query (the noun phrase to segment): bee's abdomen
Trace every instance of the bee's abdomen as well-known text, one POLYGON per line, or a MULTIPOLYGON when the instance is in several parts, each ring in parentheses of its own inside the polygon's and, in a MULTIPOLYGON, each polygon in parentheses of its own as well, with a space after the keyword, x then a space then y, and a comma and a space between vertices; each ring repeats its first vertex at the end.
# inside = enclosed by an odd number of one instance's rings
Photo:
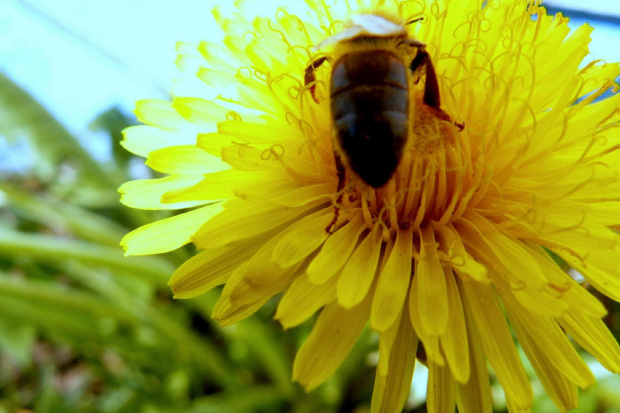
POLYGON ((387 182, 398 166, 408 135, 408 122, 409 98, 407 72, 403 63, 389 52, 378 50, 345 55, 333 67, 331 83, 331 111, 335 126, 338 143, 346 159, 347 165, 362 179, 370 185, 377 188, 382 186, 387 182))

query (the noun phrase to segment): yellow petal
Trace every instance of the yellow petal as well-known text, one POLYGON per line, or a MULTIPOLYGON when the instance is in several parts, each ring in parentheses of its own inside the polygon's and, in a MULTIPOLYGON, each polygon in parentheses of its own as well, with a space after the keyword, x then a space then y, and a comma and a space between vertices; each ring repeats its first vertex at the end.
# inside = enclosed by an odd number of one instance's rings
POLYGON ((222 211, 222 206, 219 202, 198 209, 145 225, 129 233, 122 239, 121 244, 125 251, 125 255, 141 255, 161 253, 171 251, 180 247, 190 242, 196 230, 196 222, 205 222, 222 211))
MULTIPOLYGON (((291 207, 297 207, 306 205, 310 203, 318 204, 314 201, 320 199, 328 202, 331 198, 318 197, 314 199, 296 199, 297 202, 279 202, 278 198, 282 195, 285 195, 300 188, 300 183, 292 179, 284 180, 272 180, 266 179, 262 186, 249 185, 245 186, 240 185, 235 191, 235 197, 239 198, 251 203, 270 203, 276 205, 291 207)), ((269 175, 269 171, 262 171, 258 173, 264 173, 269 175)))
MULTIPOLYGON (((403 320, 402 313, 397 316, 398 318, 397 323, 393 324, 386 332, 379 334, 379 357, 376 370, 375 390, 378 390, 377 386, 381 381, 376 380, 380 378, 384 380, 389 376, 390 359, 390 355, 397 335, 401 327, 400 324, 403 320)), ((410 322, 407 318, 406 320, 410 325, 412 329, 410 322)))
POLYGON ((252 171, 279 168, 281 165, 272 159, 268 158, 269 150, 261 149, 252 146, 236 144, 221 148, 220 152, 222 160, 233 167, 234 169, 242 171, 252 171))
POLYGON ((326 228, 333 219, 333 209, 329 207, 303 218, 298 221, 287 229, 285 234, 274 249, 271 259, 275 264, 283 268, 289 267, 305 259, 321 245, 329 235, 326 228))
POLYGON ((447 366, 440 366, 430 361, 428 362, 429 378, 427 388, 427 413, 453 413, 455 410, 455 384, 453 379, 447 366))
POLYGON ((262 186, 271 183, 278 184, 284 182, 285 178, 278 170, 247 172, 231 169, 207 174, 199 183, 189 188, 183 188, 166 193, 163 197, 163 201, 172 203, 199 200, 216 200, 233 197, 239 191, 250 189, 260 190, 262 186))
POLYGON ((212 316, 225 325, 235 323, 251 315, 260 308, 275 295, 287 289, 293 281, 303 273, 303 267, 299 264, 289 268, 282 269, 266 259, 272 252, 280 237, 278 235, 265 244, 261 248, 250 260, 241 265, 234 271, 222 292, 222 296, 215 307, 212 316))
POLYGON ((497 289, 501 290, 506 294, 510 295, 517 299, 522 307, 535 314, 543 316, 559 317, 566 311, 569 306, 568 302, 562 298, 561 290, 563 287, 556 286, 553 288, 551 283, 543 289, 538 290, 527 288, 522 288, 518 286, 512 286, 499 274, 489 270, 489 273, 497 289), (559 288, 559 292, 556 288, 559 288))
POLYGON ((198 134, 196 141, 196 146, 208 153, 215 156, 221 156, 223 149, 230 146, 242 146, 235 137, 218 133, 206 133, 202 134, 198 134))
POLYGON ((620 266, 618 266, 618 254, 620 251, 620 247, 617 247, 613 250, 598 250, 594 249, 587 252, 587 256, 583 259, 579 259, 569 252, 563 249, 552 248, 550 249, 570 265, 581 273, 595 288, 614 300, 620 302, 620 266))
MULTIPOLYGON (((620 103, 620 98, 617 94, 600 100, 586 104, 582 104, 578 111, 572 110, 571 122, 579 123, 574 128, 581 131, 589 131, 594 129, 598 126, 607 121, 611 123, 618 119, 618 114, 616 110, 620 103), (613 117, 614 113, 616 117, 613 117)), ((590 63, 580 70, 584 83, 582 91, 583 96, 592 92, 596 92, 610 81, 608 80, 617 78, 620 74, 620 66, 616 63, 608 63, 598 60, 590 63)))
POLYGON ((176 64, 179 69, 191 73, 195 73, 200 66, 204 64, 204 60, 196 49, 196 45, 194 44, 182 42, 177 42, 175 46, 175 50, 177 55, 176 64))
POLYGON ((567 309, 567 303, 556 295, 550 294, 549 282, 538 263, 534 253, 521 241, 500 233, 481 217, 475 218, 480 229, 465 219, 460 219, 455 223, 455 227, 470 250, 478 259, 486 263, 488 275, 498 287, 510 291, 519 301, 521 305, 538 314, 552 316, 559 316, 567 309), (518 266, 515 262, 510 262, 517 257, 522 266, 518 266), (498 242, 497 246, 491 242, 491 238, 498 242), (537 274, 531 277, 536 282, 530 282, 529 276, 537 274), (512 250, 516 256, 510 256, 512 250), (490 271, 493 267, 496 271, 490 271))
MULTIPOLYGON (((324 16, 315 14, 308 14, 304 30, 299 30, 299 21, 297 15, 286 13, 282 13, 278 22, 281 26, 287 37, 292 44, 313 45, 324 39, 324 34, 320 29, 322 23, 329 22, 329 19, 323 19, 324 16)), ((330 11, 337 15, 346 15, 350 9, 351 4, 336 2, 330 5, 330 11)), ((305 3, 316 10, 322 4, 314 1, 305 3)), ((305 53, 301 55, 303 61, 306 57, 305 53)), ((361 3, 357 2, 358 6, 361 3)))
MULTIPOLYGON (((598 224, 606 226, 616 226, 620 225, 620 202, 600 202, 598 203, 586 204, 578 203, 579 207, 585 209, 589 219, 598 224)), ((569 207, 575 207, 575 203, 569 203, 569 207)))
POLYGON ((374 296, 371 311, 371 327, 377 331, 382 332, 388 329, 395 321, 399 313, 402 312, 403 306, 409 287, 409 282, 411 278, 412 252, 412 229, 410 227, 399 230, 386 263, 383 267, 377 283, 376 292, 374 296))
POLYGON ((440 341, 443 352, 454 377, 460 383, 466 383, 469 379, 470 371, 469 348, 469 342, 467 336, 467 332, 462 304, 455 277, 451 269, 444 267, 444 271, 446 278, 447 294, 447 298, 449 313, 448 323, 444 332, 440 337, 440 341))
POLYGON ((267 239, 259 237, 240 241, 218 248, 204 251, 184 262, 173 274, 168 283, 171 287, 175 298, 192 298, 208 291, 212 288, 228 281, 233 271, 252 256, 267 239))
POLYGON ((286 285, 290 284, 293 280, 293 276, 303 262, 298 262, 288 267, 283 268, 272 262, 271 258, 276 247, 287 234, 284 230, 278 234, 267 242, 252 256, 248 262, 248 266, 236 271, 224 288, 222 294, 228 296, 231 304, 235 307, 245 305, 270 297, 283 290, 286 285))
POLYGON ((330 201, 333 197, 335 185, 334 183, 301 186, 293 180, 282 183, 282 182, 271 183, 266 182, 264 186, 259 187, 252 189, 247 189, 237 190, 235 195, 250 202, 274 203, 282 206, 293 207, 298 207, 318 201, 330 201), (270 196, 265 195, 270 194, 270 196))
POLYGON ((314 314, 317 310, 336 299, 336 277, 331 278, 323 284, 317 284, 310 282, 307 276, 301 276, 294 281, 288 289, 280 301, 274 318, 279 321, 285 329, 297 326, 305 321, 314 314))
MULTIPOLYGON (((544 234, 539 237, 540 243, 544 245, 565 247, 570 250, 588 252, 594 250, 611 250, 618 245, 618 241, 619 235, 609 228, 588 221, 587 226, 569 228, 573 221, 582 222, 577 220, 577 218, 568 217, 562 208, 561 216, 556 215, 556 219, 564 219, 564 221, 558 221, 556 233, 544 234)), ((545 220, 548 226, 553 225, 550 218, 545 215, 545 220)), ((583 220, 583 215, 580 214, 579 220, 583 220)), ((553 231, 549 227, 548 232, 553 231)))
POLYGON ((265 125, 246 122, 230 121, 218 123, 218 133, 231 136, 237 139, 250 144, 272 144, 295 139, 295 135, 299 135, 299 139, 304 139, 300 132, 288 127, 281 127, 270 125, 265 125))
POLYGON ((190 97, 180 97, 173 100, 172 105, 179 114, 192 123, 203 126, 212 126, 214 131, 216 129, 215 125, 219 122, 225 121, 228 113, 232 111, 211 101, 203 99, 190 97))
POLYGON ((537 343, 537 337, 533 337, 525 332, 523 327, 519 321, 511 318, 513 328, 522 347, 547 393, 554 403, 564 412, 571 409, 577 408, 578 400, 578 391, 577 386, 573 383, 552 364, 548 356, 548 350, 537 343))
POLYGON ((443 333, 447 324, 449 313, 446 280, 442 266, 439 257, 432 228, 429 225, 420 231, 420 257, 416 263, 415 275, 413 281, 416 285, 416 299, 421 323, 421 327, 427 335, 438 336, 443 333))
POLYGON ((608 314, 602 303, 585 288, 573 280, 568 274, 561 270, 557 263, 539 246, 531 244, 527 245, 537 254, 532 254, 539 264, 549 280, 550 284, 547 290, 551 294, 560 298, 574 308, 579 308, 580 312, 587 314, 590 316, 600 318, 608 314))
POLYGON ((381 250, 382 238, 381 239, 382 227, 376 224, 372 231, 365 237, 346 263, 342 273, 338 279, 337 288, 338 301, 341 306, 348 309, 352 308, 359 304, 365 298, 368 293, 376 274, 381 250))
POLYGON ((451 226, 442 226, 439 230, 439 234, 442 246, 446 247, 452 265, 460 274, 464 274, 479 282, 489 283, 491 281, 488 277, 486 267, 472 258, 470 254, 466 250, 457 232, 451 226))
POLYGON ((416 299, 417 291, 417 284, 413 281, 410 285, 410 288, 408 296, 408 300, 409 316, 412 324, 419 338, 423 345, 428 359, 439 365, 443 365, 445 361, 442 355, 438 336, 431 336, 427 334, 425 330, 421 328, 421 324, 419 311, 416 299))
POLYGON ((595 380, 589 369, 578 354, 558 325, 551 317, 535 316, 528 312, 526 308, 521 307, 512 297, 502 294, 502 301, 511 321, 519 324, 522 335, 530 338, 535 345, 548 361, 571 381, 580 387, 585 388, 593 384, 595 380))
POLYGON ((187 130, 196 132, 198 129, 190 123, 185 120, 173 107, 171 102, 162 100, 150 99, 137 101, 134 112, 140 122, 166 130, 171 131, 176 131, 187 130))
POLYGON ((240 306, 233 306, 230 301, 228 296, 222 295, 216 304, 213 311, 212 316, 213 319, 218 321, 222 326, 228 326, 239 322, 255 313, 258 310, 270 299, 268 298, 264 298, 255 302, 240 306))
POLYGON ((371 413, 400 413, 410 390, 411 382, 414 370, 418 340, 406 312, 401 312, 387 334, 381 334, 379 346, 379 365, 376 374, 371 406, 371 413))
POLYGON ((313 203, 297 208, 290 208, 266 203, 256 204, 237 199, 226 201, 223 211, 204 224, 194 236, 193 240, 197 247, 203 249, 216 248, 238 240, 247 238, 270 231, 285 224, 290 220, 304 213, 319 203, 313 203))
POLYGON ((303 385, 307 391, 314 389, 334 373, 351 350, 365 326, 369 315, 369 300, 368 298, 357 306, 350 309, 344 309, 335 302, 328 304, 321 313, 312 331, 298 352, 294 362, 293 371, 293 379, 303 385))
POLYGON ((492 252, 495 256, 497 261, 507 270, 505 274, 511 278, 516 285, 524 285, 532 289, 537 289, 542 288, 547 284, 547 280, 542 273, 537 263, 525 249, 520 241, 500 232, 488 221, 483 217, 475 213, 468 213, 467 218, 471 223, 471 228, 475 228, 475 232, 479 235, 478 240, 484 243, 492 252))
POLYGON ((607 369, 614 373, 620 373, 620 347, 616 340, 602 320, 581 314, 578 308, 572 308, 557 321, 575 341, 598 360, 607 369))
POLYGON ((147 157, 149 153, 166 147, 185 144, 190 145, 196 143, 196 134, 192 131, 186 132, 170 131, 151 126, 143 125, 135 125, 127 128, 123 130, 123 140, 120 144, 127 150, 135 154, 143 157, 147 157))
POLYGON ((319 200, 331 200, 336 188, 336 184, 333 182, 324 183, 315 185, 308 185, 298 188, 294 188, 273 199, 273 201, 279 204, 292 207, 301 206, 307 203, 319 200))
POLYGON ((465 294, 467 304, 471 310, 473 318, 479 333, 481 343, 486 355, 509 399, 519 408, 527 408, 532 406, 533 396, 529 380, 526 375, 518 355, 510 332, 500 304, 488 286, 474 282, 463 281, 461 285, 465 294))
MULTIPOLYGON (((590 26, 586 25, 581 26, 571 33, 571 35, 567 40, 563 37, 569 32, 566 24, 558 25, 549 35, 545 36, 545 40, 550 42, 548 47, 552 48, 557 64, 553 65, 548 65, 540 64, 540 67, 546 69, 544 74, 537 74, 536 79, 537 82, 544 82, 546 87, 543 88, 539 87, 534 89, 537 91, 536 95, 531 97, 532 101, 537 103, 537 105, 542 105, 554 98, 554 94, 550 91, 556 91, 568 88, 577 88, 577 85, 567 85, 563 84, 562 79, 567 79, 574 75, 577 70, 579 63, 588 52, 587 44, 589 41, 589 35, 592 29, 590 26)), ((548 107, 545 106, 538 106, 533 110, 540 111, 548 107)), ((551 15, 546 18, 550 19, 551 15)))
MULTIPOLYGON (((618 245, 620 236, 609 228, 595 222, 596 217, 591 220, 587 214, 587 208, 582 209, 575 206, 569 208, 565 205, 550 207, 539 208, 527 219, 521 219, 530 209, 532 201, 528 198, 521 207, 522 211, 515 208, 517 216, 511 217, 518 222, 517 228, 527 238, 549 248, 565 249, 567 251, 579 251, 583 254, 600 250, 612 250, 618 245)), ((606 180, 610 182, 615 182, 617 177, 608 167, 600 164, 596 164, 589 168, 578 168, 574 170, 581 173, 575 181, 568 184, 568 188, 560 186, 562 192, 584 186, 584 182, 589 184, 599 179, 598 174, 610 175, 606 180), (600 170, 592 171, 598 167, 600 170), (596 180, 593 174, 597 175, 596 180)), ((612 195, 605 194, 610 198, 612 195)), ((594 185, 585 185, 590 187, 594 185)))
POLYGON ((150 210, 181 209, 192 207, 204 204, 210 201, 191 201, 175 203, 163 203, 162 198, 165 193, 182 188, 192 187, 203 179, 203 175, 174 175, 163 178, 155 179, 136 180, 127 182, 120 187, 119 191, 121 195, 121 202, 128 207, 150 210))
MULTIPOLYGON (((269 40, 269 45, 265 47, 255 43, 247 46, 246 53, 252 62, 253 66, 265 71, 270 70, 276 73, 283 73, 290 69, 290 67, 285 66, 282 56, 286 54, 289 47, 284 43, 280 37, 273 37, 275 33, 269 29, 261 32, 259 28, 259 33, 267 38, 270 34, 273 38, 269 40)), ((265 22, 266 19, 262 19, 257 22, 260 27, 260 21, 265 22)), ((273 86, 275 88, 279 87, 279 83, 273 86)))
POLYGON ((456 383, 456 399, 459 413, 491 413, 493 409, 488 370, 486 361, 478 333, 470 309, 464 305, 464 312, 467 330, 467 340, 469 348, 470 373, 468 382, 464 384, 456 383))
POLYGON ((198 77, 223 99, 235 102, 235 103, 252 109, 261 111, 266 113, 277 114, 281 105, 272 95, 267 93, 257 94, 255 91, 265 85, 257 80, 251 80, 241 83, 234 73, 223 71, 219 69, 215 70, 206 68, 201 68, 197 73, 198 77))
POLYGON ((185 145, 181 146, 173 146, 154 151, 148 154, 146 165, 159 172, 167 174, 198 175, 229 169, 229 165, 224 162, 218 157, 211 155, 194 145, 185 145))
POLYGON ((340 228, 328 238, 319 252, 310 264, 308 268, 308 276, 311 281, 318 284, 323 283, 338 272, 346 263, 354 249, 360 235, 365 228, 365 224, 358 214, 355 218, 340 228))
POLYGON ((201 42, 198 49, 205 60, 209 63, 210 67, 215 68, 235 70, 242 62, 238 59, 238 55, 232 52, 229 48, 216 44, 208 42, 201 42))

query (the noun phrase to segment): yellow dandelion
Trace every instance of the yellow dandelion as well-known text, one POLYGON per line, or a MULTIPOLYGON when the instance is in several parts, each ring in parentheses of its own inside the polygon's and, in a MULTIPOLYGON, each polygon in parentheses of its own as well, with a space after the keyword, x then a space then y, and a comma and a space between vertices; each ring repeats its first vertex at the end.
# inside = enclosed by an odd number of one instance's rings
MULTIPOLYGON (((371 411, 395 412, 401 409, 409 391, 417 352, 424 350, 429 371, 427 398, 429 411, 491 412, 491 397, 487 360, 503 387, 510 412, 529 411, 533 397, 509 325, 553 401, 562 412, 577 406, 577 389, 591 385, 595 379, 570 342, 569 336, 613 372, 620 372, 620 348, 601 320, 605 307, 564 271, 570 267, 582 274, 590 285, 615 300, 620 300, 620 248, 615 228, 620 225, 620 93, 597 101, 604 92, 617 87, 613 81, 620 73, 619 65, 594 62, 581 67, 592 30, 587 24, 571 32, 563 15, 548 16, 540 4, 523 0, 403 1, 351 0, 347 1, 295 0, 275 9, 270 19, 252 14, 260 2, 238 1, 238 14, 214 13, 225 34, 223 43, 179 44, 178 65, 188 76, 176 86, 173 102, 148 100, 137 103, 136 114, 143 124, 126 129, 124 147, 143 157, 152 169, 168 175, 164 178, 129 182, 120 189, 124 204, 143 209, 194 209, 135 230, 122 241, 128 255, 161 253, 192 242, 202 251, 175 271, 170 281, 175 298, 191 298, 225 283, 212 317, 227 325, 248 317, 275 295, 283 292, 275 316, 285 328, 295 327, 320 311, 313 329, 296 357, 292 377, 312 391, 337 369, 367 324, 380 335, 378 363, 371 411), (398 164, 385 185, 370 186, 344 155, 344 172, 334 160, 335 127, 330 107, 330 78, 335 60, 313 64, 323 57, 332 58, 343 42, 366 35, 367 23, 350 23, 361 15, 377 15, 384 23, 401 25, 413 51, 427 50, 431 65, 407 72, 408 122, 398 164), (441 97, 441 106, 429 104, 430 96, 441 97)), ((404 65, 407 53, 394 54, 404 65)), ((366 159, 363 167, 375 172, 366 159)))

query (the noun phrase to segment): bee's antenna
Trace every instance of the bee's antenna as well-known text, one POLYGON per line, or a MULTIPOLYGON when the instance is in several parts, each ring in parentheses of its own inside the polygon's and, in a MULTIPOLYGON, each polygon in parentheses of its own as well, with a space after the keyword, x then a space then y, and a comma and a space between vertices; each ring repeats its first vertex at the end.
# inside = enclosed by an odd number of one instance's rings
POLYGON ((406 22, 405 25, 409 25, 417 22, 425 20, 424 19, 424 17, 419 17, 414 19, 413 19, 406 22))

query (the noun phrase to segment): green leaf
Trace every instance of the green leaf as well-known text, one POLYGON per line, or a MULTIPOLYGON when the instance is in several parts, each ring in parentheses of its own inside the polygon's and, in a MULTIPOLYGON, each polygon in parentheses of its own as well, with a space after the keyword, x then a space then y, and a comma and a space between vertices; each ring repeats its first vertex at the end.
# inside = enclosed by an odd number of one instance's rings
POLYGON ((11 317, 7 317, 5 313, 0 313, 0 348, 11 356, 18 365, 24 367, 30 363, 32 346, 34 345, 36 328, 31 324, 23 322, 17 319, 11 317))

